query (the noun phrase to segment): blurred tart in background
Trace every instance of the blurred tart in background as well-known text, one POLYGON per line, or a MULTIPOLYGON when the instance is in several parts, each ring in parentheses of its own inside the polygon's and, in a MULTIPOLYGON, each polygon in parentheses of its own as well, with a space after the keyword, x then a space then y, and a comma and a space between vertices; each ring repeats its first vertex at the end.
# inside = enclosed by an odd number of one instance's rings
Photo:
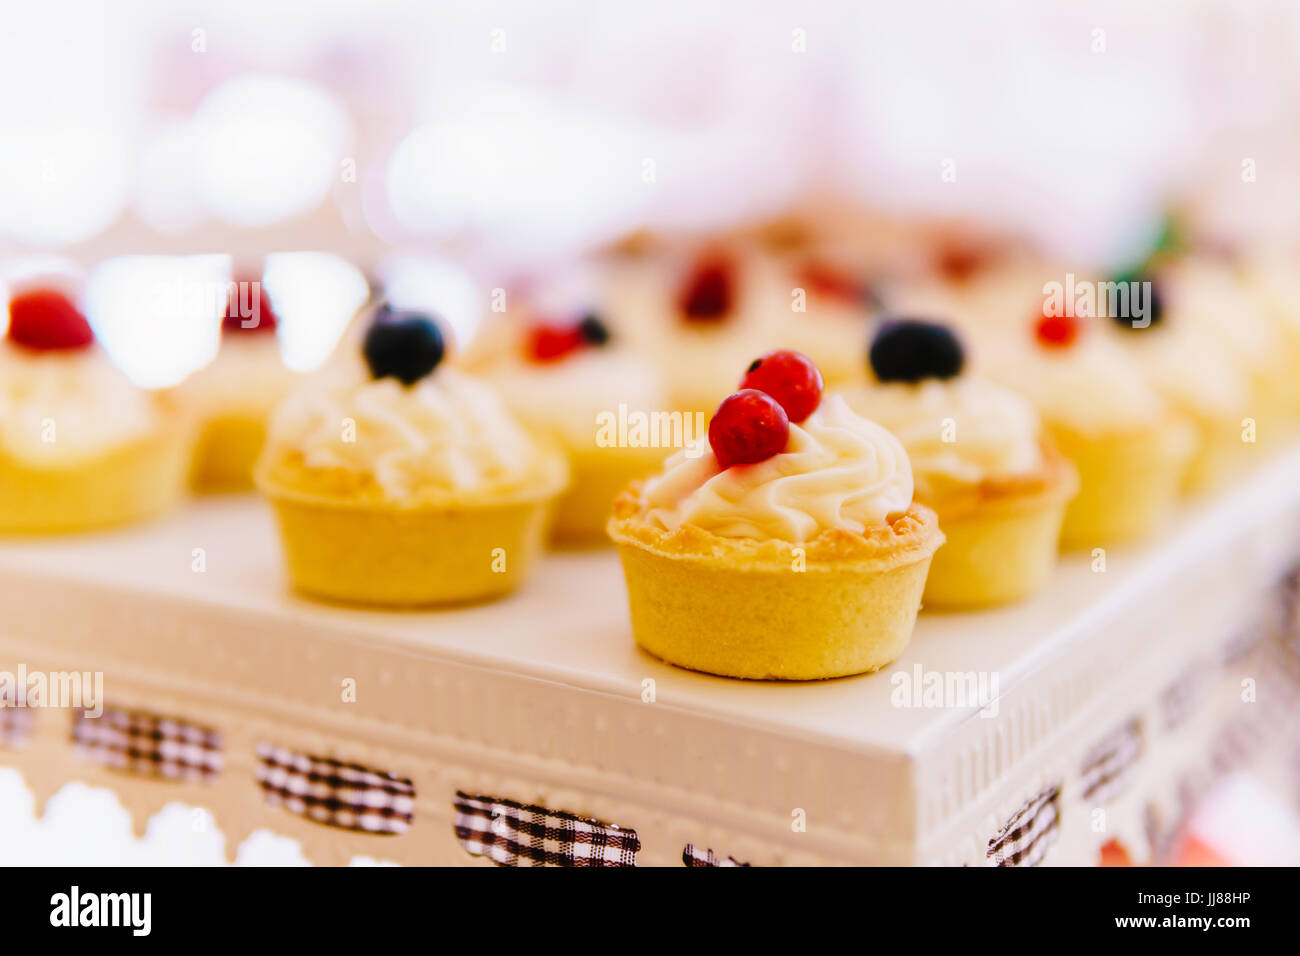
POLYGON ((256 279, 235 281, 221 319, 221 345, 214 359, 175 389, 176 398, 192 410, 200 426, 190 473, 191 487, 200 492, 225 492, 249 490, 253 487, 252 472, 265 440, 267 421, 274 406, 292 390, 299 376, 283 365, 277 334, 278 320, 264 286, 256 279))
POLYGON ((1128 296, 1117 294, 1117 309, 1108 302, 1098 302, 1098 329, 1111 335, 1138 364, 1150 383, 1171 408, 1187 419, 1196 429, 1195 450, 1186 472, 1185 491, 1196 493, 1220 486, 1258 445, 1243 440, 1245 421, 1254 409, 1251 381, 1238 365, 1225 356, 1223 347, 1205 324, 1188 318, 1184 310, 1170 310, 1166 305, 1161 280, 1145 273, 1116 277, 1128 296))
POLYGON ((813 360, 830 387, 860 377, 860 357, 868 341, 871 321, 881 311, 879 294, 862 269, 856 267, 848 255, 827 250, 811 250, 786 257, 773 270, 778 272, 767 281, 774 289, 769 295, 772 304, 770 346, 798 350, 813 360))
POLYGON ((1275 328, 1285 344, 1288 368, 1300 368, 1300 298, 1296 294, 1295 283, 1300 271, 1300 256, 1294 249, 1273 248, 1251 252, 1242 257, 1240 277, 1254 306, 1275 328))
POLYGON ((552 535, 556 542, 571 545, 608 544, 605 526, 613 500, 630 481, 656 472, 668 448, 680 447, 704 429, 702 418, 672 412, 660 373, 650 362, 633 352, 615 335, 600 314, 588 312, 559 319, 552 316, 535 316, 517 326, 511 347, 474 368, 498 391, 513 414, 531 430, 562 448, 568 457, 572 482, 556 504, 552 535))
POLYGON ((649 358, 661 370, 673 410, 710 413, 734 388, 734 369, 743 367, 753 356, 771 347, 769 315, 777 295, 782 307, 788 308, 790 291, 759 280, 765 275, 751 250, 731 246, 706 249, 688 260, 654 257, 616 264, 609 290, 609 310, 635 350, 649 358))
POLYGON ((739 390, 723 400, 710 421, 708 440, 671 456, 657 476, 633 484, 617 500, 607 529, 618 546, 626 577, 634 638, 649 653, 682 667, 730 677, 795 680, 823 679, 873 671, 896 659, 910 639, 931 559, 944 540, 933 511, 913 501, 912 473, 902 444, 884 428, 855 414, 838 394, 823 395, 820 373, 805 356, 781 350, 752 362, 739 390))
POLYGON ((520 585, 543 546, 553 503, 566 486, 568 474, 563 452, 537 439, 511 415, 492 387, 461 370, 443 365, 444 339, 438 324, 425 315, 380 308, 364 338, 361 356, 343 356, 310 377, 276 409, 254 477, 275 509, 291 582, 299 591, 325 600, 389 606, 420 606, 481 600, 505 594, 520 585))
POLYGON ((924 596, 925 607, 972 608, 1015 601, 1035 591, 1054 568, 1066 505, 1079 487, 1075 468, 1054 448, 1032 403, 1014 391, 967 371, 963 343, 947 325, 897 317, 881 323, 869 350, 871 382, 843 387, 841 393, 852 410, 886 428, 904 444, 913 471, 916 500, 935 510, 947 541, 931 563, 924 596))
POLYGON ((161 512, 177 503, 184 490, 192 436, 188 420, 168 397, 136 387, 108 358, 68 289, 56 286, 26 285, 10 289, 7 335, 0 345, 0 531, 27 533, 71 531, 130 522, 161 512))
POLYGON ((1025 395, 1037 408, 1055 445, 1079 470, 1080 490, 1067 506, 1061 542, 1065 548, 1086 549, 1139 540, 1154 531, 1173 512, 1198 442, 1195 429, 1185 416, 1170 407, 1147 378, 1138 362, 1118 343, 1091 326, 1097 320, 1044 307, 1040 297, 1039 314, 1020 335, 990 336, 986 341, 986 371, 990 378, 1025 395))
POLYGON ((1228 260, 1201 255, 1181 258, 1160 268, 1156 275, 1164 309, 1172 322, 1197 327, 1213 344, 1221 362, 1234 367, 1246 380, 1250 391, 1247 415, 1255 422, 1256 444, 1272 445, 1289 433, 1300 412, 1300 389, 1296 389, 1287 336, 1274 317, 1278 313, 1263 307, 1238 267, 1228 260))

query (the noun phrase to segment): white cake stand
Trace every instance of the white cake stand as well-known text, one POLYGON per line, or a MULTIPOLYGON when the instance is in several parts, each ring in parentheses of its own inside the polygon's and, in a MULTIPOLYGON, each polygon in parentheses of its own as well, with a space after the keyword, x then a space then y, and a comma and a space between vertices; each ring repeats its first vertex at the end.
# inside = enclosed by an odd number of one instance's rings
MULTIPOLYGON (((681 865, 688 844, 701 860, 778 864, 883 864, 1092 863, 1101 844, 1116 838, 1139 860, 1156 856, 1214 775, 1294 740, 1296 636, 1284 579, 1300 555, 1300 451, 1275 458, 1222 496, 1189 505, 1160 539, 1136 549, 1067 558, 1042 594, 1016 607, 975 614, 923 616, 903 658, 876 675, 806 684, 739 682, 678 670, 640 652, 631 639, 620 568, 612 551, 551 554, 520 594, 496 603, 439 612, 393 613, 322 606, 295 596, 286 589, 270 512, 255 498, 208 499, 146 526, 101 534, 0 542, 0 670, 103 672, 105 701, 114 708, 170 716, 214 731, 208 769, 186 781, 159 776, 161 762, 123 760, 121 748, 72 739, 73 713, 43 708, 22 723, 0 711, 0 764, 19 768, 40 805, 71 779, 114 789, 142 834, 148 819, 170 801, 211 809, 232 857, 246 835, 263 828, 295 837, 313 863, 341 863, 358 854, 416 864, 487 863, 467 852, 455 830, 457 793, 536 806, 561 828, 588 816, 636 834, 638 865, 681 865), (411 824, 396 836, 327 826, 272 801, 257 779, 264 745, 390 772, 412 784, 411 824)), ((521 812, 492 809, 507 830, 521 812)))

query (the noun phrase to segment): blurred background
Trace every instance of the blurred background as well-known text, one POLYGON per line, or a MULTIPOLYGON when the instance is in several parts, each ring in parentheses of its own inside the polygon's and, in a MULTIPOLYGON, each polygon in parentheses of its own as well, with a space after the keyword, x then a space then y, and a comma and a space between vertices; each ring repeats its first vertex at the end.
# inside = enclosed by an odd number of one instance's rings
POLYGON ((282 258, 265 278, 284 320, 286 360, 297 368, 319 363, 363 292, 362 274, 457 301, 474 296, 465 283, 552 265, 640 234, 704 234, 808 215, 827 231, 888 217, 969 226, 1022 239, 1082 272, 1123 262, 1149 242, 1171 202, 1190 210, 1203 239, 1219 243, 1290 241, 1300 204, 1296 117, 1300 115, 1300 8, 1287 2, 886 3, 674 0, 653 4, 507 0, 461 3, 134 0, 130 3, 54 2, 10 10, 0 42, 0 257, 54 255, 89 273, 86 308, 110 352, 141 385, 170 385, 212 356, 216 340, 183 289, 230 265, 276 252, 326 254, 282 258), (154 305, 132 308, 123 289, 147 289, 154 305), (165 263, 145 256, 195 256, 165 263))

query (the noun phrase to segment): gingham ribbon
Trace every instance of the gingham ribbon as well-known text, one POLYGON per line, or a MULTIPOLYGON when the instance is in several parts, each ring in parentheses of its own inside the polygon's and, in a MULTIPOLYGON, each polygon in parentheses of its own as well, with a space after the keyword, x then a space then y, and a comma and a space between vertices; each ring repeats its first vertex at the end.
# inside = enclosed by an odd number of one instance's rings
POLYGON ((283 807, 316 822, 341 828, 387 835, 403 834, 412 823, 415 792, 411 779, 330 758, 308 755, 263 742, 257 749, 258 760, 257 779, 269 804, 283 807))
POLYGON ((711 848, 702 849, 688 843, 684 848, 682 858, 684 866, 692 868, 750 867, 750 863, 743 863, 732 857, 721 858, 717 856, 711 848))
POLYGON ((1059 833, 1058 786, 1049 786, 1026 802, 989 842, 986 856, 991 866, 1034 866, 1042 861, 1051 843, 1055 841, 1059 833))
POLYGON ((1263 725, 1254 712, 1249 712, 1247 716, 1236 717, 1225 722, 1216 733, 1210 747, 1210 770, 1217 775, 1225 775, 1248 762, 1269 734, 1270 728, 1263 725))
POLYGON ((471 855, 486 857, 503 866, 634 867, 641 843, 635 831, 574 814, 489 796, 467 794, 458 791, 455 798, 455 833, 463 848, 471 855))
POLYGON ((1132 720, 1099 742, 1085 757, 1081 771, 1082 798, 1100 804, 1113 798, 1123 791, 1132 778, 1132 772, 1141 753, 1142 739, 1138 720, 1132 720))
POLYGON ((1160 693, 1160 706, 1163 724, 1163 729, 1167 732, 1175 730, 1187 723, 1196 710, 1201 700, 1198 692, 1200 681, 1200 671, 1194 667, 1184 672, 1160 693))
POLYGON ((82 709, 74 715, 72 734, 75 748, 82 756, 116 770, 175 780, 209 781, 222 770, 221 738, 217 731, 175 718, 146 712, 107 707, 99 717, 92 717, 82 709))

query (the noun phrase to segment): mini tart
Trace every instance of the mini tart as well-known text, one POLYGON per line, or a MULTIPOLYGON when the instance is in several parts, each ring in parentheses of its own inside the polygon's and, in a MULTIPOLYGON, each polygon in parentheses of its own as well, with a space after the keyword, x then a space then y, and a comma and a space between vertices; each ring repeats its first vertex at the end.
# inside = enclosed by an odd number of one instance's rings
POLYGON ((0 532, 24 533, 72 532, 128 523, 158 515, 176 505, 183 495, 193 432, 181 413, 159 398, 159 425, 147 434, 68 462, 33 462, 0 451, 0 532))
POLYGON ((663 448, 598 447, 594 444, 589 448, 566 447, 571 477, 570 483, 555 505, 551 540, 566 546, 608 545, 605 529, 611 503, 631 482, 653 473, 662 461, 663 448))
POLYGON ((262 462, 256 473, 257 486, 273 504, 291 581, 296 589, 315 598, 344 603, 400 607, 469 602, 501 596, 517 588, 543 548, 553 500, 566 483, 563 461, 554 454, 535 487, 459 500, 430 501, 403 505, 382 502, 351 474, 322 475, 298 461, 262 462), (323 484, 328 491, 306 491, 314 484, 323 484), (353 494, 342 492, 353 484, 353 494))
POLYGON ((277 338, 271 333, 226 335, 215 359, 175 389, 176 399, 190 407, 199 427, 189 478, 192 489, 205 493, 239 492, 253 489, 253 471, 266 437, 267 421, 276 404, 293 389, 299 377, 282 364, 277 338))
POLYGON ((948 487, 927 502, 939 513, 947 543, 935 554, 924 593, 925 607, 952 609, 982 607, 1017 601, 1031 594, 1042 585, 1054 567, 1067 505, 1080 486, 1077 470, 1049 441, 1044 441, 1042 467, 1033 474, 1004 479, 988 479, 978 484, 948 487))
POLYGON ((1060 348, 1024 346, 991 350, 991 376, 1026 395, 1037 406, 1051 442, 1077 469, 1081 486, 1067 506, 1060 542, 1065 550, 1085 550, 1138 541, 1153 533, 1171 516, 1177 506, 1196 447, 1196 431, 1186 417, 1163 401, 1131 356, 1115 342, 1086 324, 1076 343, 1060 348))
POLYGON ((1300 257, 1290 250, 1278 249, 1258 253, 1248 257, 1242 266, 1242 280, 1257 310, 1269 320, 1285 343, 1288 367, 1293 368, 1300 367, 1300 305, 1295 294, 1294 285, 1295 276, 1300 269, 1300 257))
POLYGON ((1064 549, 1089 550, 1095 547, 1136 542, 1155 532, 1173 513, 1197 444, 1194 426, 1182 416, 1170 414, 1159 428, 1118 429, 1099 433, 1085 433, 1061 422, 1049 423, 1049 432, 1062 453, 1076 465, 1080 478, 1080 491, 1069 503, 1061 536, 1064 549))
POLYGON ((964 341, 946 324, 917 319, 891 318, 881 322, 868 354, 874 382, 844 389, 845 401, 859 414, 891 430, 906 449, 914 478, 914 498, 936 510, 948 541, 932 563, 924 597, 926 607, 971 608, 1004 603, 1026 597, 1044 581, 1055 564, 1066 506, 1079 484, 1076 471, 1045 437, 1042 420, 1030 401, 1013 390, 965 371, 964 341))
POLYGON ((0 532, 24 533, 69 532, 134 522, 167 510, 180 500, 193 437, 191 419, 168 397, 137 388, 96 345, 80 350, 36 352, 0 341, 0 532))
POLYGON ((1250 382, 1238 367, 1223 360, 1222 351, 1196 324, 1178 323, 1177 315, 1144 329, 1127 329, 1110 322, 1114 336, 1141 367, 1153 387, 1192 429, 1192 453, 1183 481, 1185 491, 1193 495, 1220 487, 1259 447, 1243 440, 1243 426, 1252 406, 1250 382))
POLYGON ((669 532, 645 522, 639 481, 617 498, 607 531, 619 548, 625 573, 635 640, 648 652, 680 667, 736 678, 798 680, 833 678, 874 671, 897 658, 910 639, 931 559, 944 540, 934 511, 916 503, 887 526, 871 528, 863 535, 831 528, 804 543, 722 537, 688 524, 669 532))
POLYGON ((189 484, 194 491, 202 493, 246 492, 254 487, 252 472, 266 438, 266 415, 229 411, 208 417, 201 423, 189 472, 189 484))
MULTIPOLYGON (((1261 308, 1259 297, 1246 278, 1230 265, 1208 259, 1187 259, 1161 272, 1163 288, 1167 289, 1169 318, 1192 325, 1211 337, 1219 355, 1246 377, 1250 389, 1248 415, 1256 424, 1257 444, 1273 444, 1290 433, 1300 412, 1300 392, 1295 388, 1286 335, 1267 308, 1261 308)), ((1241 421, 1234 430, 1240 438, 1241 421)))
POLYGON ((763 299, 771 304, 769 344, 797 350, 808 356, 817 366, 829 386, 855 380, 861 373, 861 359, 877 309, 871 299, 868 285, 843 250, 833 249, 778 260, 759 270, 763 299), (795 311, 792 293, 795 288, 803 290, 802 311, 795 311))
MULTIPOLYGON (((521 583, 543 547, 552 506, 568 480, 563 454, 530 438, 486 385, 454 369, 439 370, 426 382, 431 365, 419 380, 405 386, 387 376, 373 381, 346 369, 339 380, 331 383, 332 368, 307 382, 278 408, 254 478, 259 489, 271 502, 278 521, 290 582, 301 593, 326 601, 394 607, 426 606, 483 600, 509 593, 521 583), (473 480, 452 482, 448 477, 502 445, 511 447, 515 465, 477 467, 473 480), (357 432, 353 442, 338 438, 338 429, 350 418, 357 432), (398 464, 382 460, 396 453, 402 456, 398 464), (404 477, 394 485, 393 468, 404 477)), ((407 343, 398 341, 389 354, 401 355, 407 343)))
POLYGON ((514 356, 496 362, 484 376, 497 390, 513 414, 543 440, 561 446, 569 461, 571 483, 556 504, 551 540, 566 546, 608 545, 605 526, 613 499, 633 480, 655 473, 664 458, 665 448, 634 445, 617 431, 621 406, 630 413, 647 417, 666 408, 666 399, 655 368, 619 346, 597 347, 588 345, 550 361, 540 362, 514 356), (611 420, 603 428, 602 419, 611 420))
POLYGON ((758 287, 753 253, 743 249, 733 251, 724 258, 731 266, 733 296, 727 313, 709 322, 684 318, 679 303, 683 282, 691 271, 688 263, 673 259, 645 259, 612 267, 608 289, 609 313, 619 317, 624 335, 635 350, 650 359, 664 379, 670 409, 686 414, 702 413, 707 417, 733 389, 740 373, 755 356, 781 343, 773 341, 770 314, 774 304, 789 310, 790 289, 778 289, 775 303, 771 289, 758 287))

